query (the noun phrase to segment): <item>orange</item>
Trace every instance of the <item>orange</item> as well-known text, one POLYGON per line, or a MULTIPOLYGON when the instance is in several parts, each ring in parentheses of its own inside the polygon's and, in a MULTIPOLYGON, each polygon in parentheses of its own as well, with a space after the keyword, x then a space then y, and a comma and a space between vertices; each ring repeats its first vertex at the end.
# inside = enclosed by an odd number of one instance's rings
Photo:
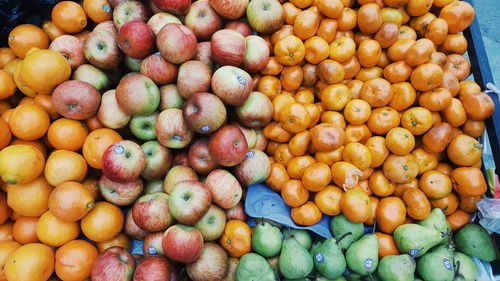
POLYGON ((345 107, 343 113, 345 118, 348 123, 355 125, 361 125, 365 123, 369 118, 371 114, 371 108, 369 104, 365 101, 361 99, 353 99, 348 102, 345 107))
POLYGON ((452 184, 450 178, 446 175, 440 172, 434 170, 426 172, 422 175, 419 181, 419 188, 431 199, 440 199, 445 197, 451 192, 452 188, 452 184))
POLYGON ((293 31, 296 36, 303 40, 310 38, 315 35, 319 27, 320 19, 319 14, 309 9, 300 12, 297 16, 294 21, 293 27, 293 31))
POLYGON ((294 222, 299 225, 306 226, 312 225, 317 223, 321 220, 322 216, 320 209, 316 206, 314 202, 310 201, 299 207, 292 208, 291 211, 291 217, 294 222))
MULTIPOLYGON (((364 223, 368 225, 374 225, 376 218, 376 214, 378 206, 378 205, 380 201, 379 199, 373 196, 369 196, 371 209, 370 215, 366 221, 364 223)), ((360 188, 364 188, 361 186, 365 184, 360 184, 360 188)), ((363 189, 365 193, 367 192, 365 191, 367 190, 363 189)), ((369 194, 367 193, 367 195, 371 195, 369 194)), ((367 182, 365 181, 364 181, 362 182, 367 182)))
POLYGON ((285 167, 280 163, 272 163, 271 166, 271 170, 269 175, 265 182, 267 186, 268 186, 273 190, 277 192, 281 192, 283 184, 290 179, 290 178, 285 167))
POLYGON ((119 208, 107 202, 97 202, 94 207, 81 221, 81 228, 84 235, 91 240, 98 242, 104 242, 109 240, 116 236, 122 229, 124 218, 123 214, 119 208))
POLYGON ((311 120, 309 113, 303 105, 298 103, 294 103, 284 108, 281 114, 281 118, 280 123, 283 128, 288 131, 292 133, 299 133, 305 130, 308 126, 311 120))
POLYGON ((81 182, 85 177, 87 173, 87 164, 83 156, 75 152, 64 150, 54 150, 47 159, 44 171, 44 174, 47 180, 51 185, 56 186, 66 181, 76 181, 81 182))
POLYGON ((378 237, 379 245, 379 257, 381 258, 390 255, 396 255, 400 254, 394 239, 392 235, 387 234, 380 232, 375 232, 374 234, 378 237))
POLYGON ((456 211, 459 205, 459 200, 456 194, 452 192, 445 197, 440 199, 430 200, 431 206, 434 208, 438 208, 442 209, 445 215, 449 215, 456 211))
POLYGON ((12 145, 5 148, 0 151, 0 175, 4 183, 13 184, 19 183, 22 184, 31 182, 39 176, 43 170, 45 161, 42 152, 33 146, 25 145, 12 145))
POLYGON ((321 81, 327 84, 333 84, 340 83, 345 77, 345 71, 343 66, 339 63, 335 61, 330 59, 326 59, 319 63, 317 69, 317 74, 321 81))
POLYGON ((326 164, 322 163, 314 163, 306 168, 303 173, 302 178, 303 187, 312 192, 318 192, 322 190, 329 184, 332 179, 331 171, 330 167, 326 164))
POLYGON ((53 7, 51 17, 53 22, 63 31, 69 33, 77 33, 81 31, 86 27, 87 23, 87 18, 84 9, 77 3, 70 1, 62 1, 57 4, 53 7))
POLYGON ((310 132, 307 130, 297 134, 290 140, 289 145, 289 149, 290 153, 294 156, 300 156, 304 155, 307 151, 310 145, 310 142, 311 136, 310 132))
POLYGON ((24 58, 26 53, 32 48, 47 49, 49 46, 49 39, 46 33, 40 28, 34 25, 30 24, 23 24, 15 27, 9 34, 8 40, 8 44, 11 50, 17 57, 24 58))
POLYGON ((17 137, 23 140, 29 141, 36 140, 44 136, 50 124, 50 120, 49 116, 45 110, 41 106, 30 104, 24 104, 15 108, 11 114, 9 118, 9 125, 13 134, 17 137))
POLYGON ((464 211, 467 212, 472 213, 477 211, 478 209, 476 203, 481 200, 481 196, 469 196, 471 197, 460 196, 460 203, 459 208, 464 211))
POLYGON ((288 144, 279 144, 277 148, 275 150, 273 155, 276 162, 283 165, 284 167, 288 166, 288 163, 292 160, 294 156, 291 152, 288 144))
POLYGON ((329 57, 334 60, 340 63, 344 63, 348 61, 355 55, 356 51, 356 44, 352 38, 344 37, 339 37, 341 38, 337 39, 330 44, 329 53, 329 57))
POLYGON ((280 80, 283 88, 283 89, 287 91, 294 91, 298 89, 301 85, 303 78, 303 72, 302 67, 298 66, 287 66, 282 69, 280 80))
POLYGON ((5 263, 9 255, 15 250, 20 247, 22 247, 20 243, 16 241, 0 241, 0 279, 1 281, 5 281, 7 280, 5 275, 4 268, 5 263))
POLYGON ((58 277, 66 281, 79 281, 90 277, 92 266, 98 255, 97 249, 93 245, 86 241, 82 240, 73 240, 58 248, 55 254, 55 271, 58 277))
POLYGON ((107 249, 114 246, 122 247, 123 248, 129 250, 131 249, 131 241, 129 237, 122 233, 120 233, 114 237, 110 240, 102 242, 97 242, 96 245, 98 252, 101 253, 107 249))
POLYGON ((70 222, 61 220, 54 216, 50 211, 47 211, 40 217, 36 227, 36 233, 40 241, 45 244, 51 246, 58 247, 76 238, 80 232, 80 228, 77 222, 70 222))
POLYGON ((279 122, 281 119, 281 113, 283 109, 284 108, 295 103, 296 102, 292 96, 286 95, 278 95, 272 100, 273 110, 273 120, 279 122))
POLYGON ((392 234, 396 228, 404 223, 406 218, 406 209, 404 203, 400 198, 396 197, 387 197, 381 199, 378 206, 377 211, 376 217, 377 221, 377 225, 384 233, 392 234))
POLYGON ((401 120, 400 115, 397 111, 390 107, 384 106, 385 107, 380 107, 372 110, 372 112, 366 124, 370 131, 376 134, 383 135, 388 133, 391 129, 395 128, 399 125, 401 120))
POLYGON ((288 35, 277 42, 274 46, 274 53, 277 60, 280 64, 285 65, 290 65, 288 66, 300 64, 304 59, 305 55, 305 45, 299 37, 292 35, 288 35))
POLYGON ((21 216, 23 217, 18 218, 14 224, 13 229, 13 238, 22 244, 27 244, 31 243, 40 242, 36 233, 36 228, 39 218, 37 217, 27 217, 21 216))
POLYGON ((102 156, 107 147, 117 141, 122 140, 122 138, 119 133, 111 129, 105 128, 101 128, 93 131, 86 137, 82 150, 82 153, 86 160, 89 165, 90 166, 97 169, 102 169, 102 156))
POLYGON ((0 47, 0 68, 4 68, 8 63, 16 59, 17 57, 10 48, 6 47, 2 47, 1 49, 0 47))
POLYGON ((8 123, 5 120, 1 119, 0 120, 0 130, 2 133, 0 136, 0 150, 6 147, 11 142, 12 136, 8 123))
POLYGON ((283 128, 280 123, 272 122, 270 122, 262 131, 265 137, 271 141, 278 143, 282 143, 287 142, 293 137, 293 134, 292 134, 283 128))
POLYGON ((406 129, 399 127, 397 127, 392 129, 387 133, 386 138, 386 143, 387 147, 390 151, 392 153, 399 155, 405 155, 411 152, 415 146, 415 139, 411 132, 406 129))
POLYGON ((382 53, 382 49, 379 42, 375 40, 369 39, 361 42, 358 47, 358 51, 357 55, 360 63, 363 67, 372 67, 376 66, 380 58, 382 53))
POLYGON ((402 156, 390 154, 386 159, 383 165, 383 172, 386 177, 390 180, 396 183, 405 183, 410 181, 415 178, 418 174, 419 169, 418 164, 413 155, 409 154, 402 156))
POLYGON ((55 187, 49 198, 49 204, 48 206, 53 215, 62 220, 69 221, 75 221, 79 220, 87 214, 94 206, 94 200, 89 190, 81 184, 77 182, 67 181, 55 187))
POLYGON ((362 223, 366 221, 370 217, 372 210, 369 197, 362 189, 358 187, 347 191, 344 193, 340 201, 340 207, 343 214, 352 222, 362 223))
POLYGON ((461 166, 471 166, 477 163, 481 160, 482 153, 482 149, 480 143, 476 139, 466 135, 461 134, 457 136, 452 139, 447 148, 447 154, 449 159, 455 164, 461 166))
MULTIPOLYGON (((331 123, 335 124, 337 128, 345 129, 346 127, 346 122, 344 116, 340 113, 336 111, 332 111, 326 110, 321 115, 321 119, 320 117, 321 122, 326 123, 331 123)), ((324 106, 322 102, 321 104, 324 106)))
POLYGON ((367 140, 365 144, 368 149, 370 150, 372 157, 372 163, 370 167, 374 168, 378 167, 382 165, 389 154, 389 151, 386 145, 385 138, 380 136, 374 136, 376 137, 371 137, 367 140))
POLYGON ((84 0, 82 5, 85 12, 90 19, 96 23, 100 23, 104 21, 112 19, 112 9, 110 3, 106 0, 84 0))
POLYGON ((402 127, 408 130, 412 134, 417 136, 421 135, 428 131, 433 125, 432 116, 431 112, 427 109, 422 107, 415 107, 408 109, 402 114, 401 119, 401 123, 402 127))
POLYGON ((429 201, 424 193, 420 190, 416 188, 410 188, 404 192, 402 198, 405 203, 407 210, 407 215, 412 218, 416 220, 422 220, 428 217, 431 211, 431 206, 429 201))
POLYGON ((448 23, 449 29, 449 33, 458 33, 462 31, 468 27, 472 22, 474 18, 475 14, 474 8, 468 3, 463 1, 456 1, 458 2, 453 2, 448 5, 442 8, 438 16, 443 19, 448 23))
POLYGON ((48 208, 48 203, 50 194, 53 188, 52 188, 42 175, 35 180, 26 184, 7 184, 8 195, 8 205, 17 213, 23 216, 37 217, 43 214, 48 208))
POLYGON ((321 91, 320 96, 321 101, 324 106, 326 110, 341 111, 347 104, 351 99, 351 92, 347 86, 343 84, 332 84, 334 85, 329 85, 321 91))
POLYGON ((3 241, 10 241, 14 240, 13 237, 12 233, 13 231, 13 224, 15 224, 11 221, 7 221, 0 225, 0 242, 3 241))
POLYGON ((368 180, 368 183, 370 191, 374 193, 376 195, 382 197, 386 197, 392 195, 395 191, 396 187, 395 183, 391 181, 386 178, 382 171, 377 169, 371 175, 368 180))
POLYGON ((83 184, 85 188, 87 188, 90 192, 95 201, 98 201, 101 197, 100 191, 99 188, 99 180, 97 177, 89 175, 82 183, 83 184))
POLYGON ((51 118, 52 119, 56 119, 60 116, 59 114, 53 105, 52 100, 52 96, 47 94, 39 94, 34 97, 34 102, 35 104, 41 106, 48 113, 51 118))
POLYGON ((42 29, 46 32, 48 36, 50 41, 52 41, 56 38, 60 36, 67 34, 54 24, 54 22, 50 20, 45 20, 42 25, 42 29))
POLYGON ((295 157, 294 158, 290 160, 289 164, 287 166, 287 171, 291 178, 294 179, 301 179, 304 172, 306 168, 314 163, 315 163, 315 159, 308 155, 303 156, 295 157))
MULTIPOLYGON (((1 115, 8 110, 12 109, 11 108, 10 104, 7 101, 3 100, 4 101, 0 101, 0 115, 1 115)), ((1 118, 2 120, 4 119, 2 118, 1 118)))
POLYGON ((342 146, 337 149, 332 151, 326 152, 316 152, 314 156, 316 161, 320 163, 324 163, 330 166, 334 164, 334 163, 342 160, 342 152, 344 148, 344 146, 342 146))
POLYGON ((7 258, 4 269, 7 280, 19 280, 42 281, 48 280, 54 270, 54 253, 51 247, 40 243, 31 243, 20 247, 13 251, 7 258))
POLYGON ((9 207, 7 202, 7 198, 6 194, 1 191, 0 192, 0 225, 4 223, 8 219, 12 212, 12 211, 9 207))
POLYGON ((238 258, 251 251, 251 230, 249 226, 244 222, 240 220, 228 220, 223 233, 219 240, 219 244, 227 251, 230 256, 238 258))
POLYGON ((329 46, 327 41, 321 37, 317 36, 313 36, 305 41, 304 43, 305 47, 305 57, 306 61, 312 64, 316 64, 320 63, 324 59, 328 58, 329 54, 329 46))
POLYGON ((343 195, 343 190, 336 186, 328 185, 321 191, 316 193, 314 197, 314 201, 322 213, 327 215, 334 216, 340 214, 341 210, 340 209, 340 202, 343 195))
POLYGON ((32 146, 39 150, 43 155, 44 159, 47 155, 47 150, 44 143, 43 144, 42 140, 36 141, 27 141, 21 140, 16 138, 11 141, 10 146, 15 145, 25 145, 32 146))
POLYGON ((316 3, 318 10, 324 15, 330 18, 336 19, 337 18, 342 14, 342 11, 344 7, 343 3, 339 0, 317 0, 316 3))
POLYGON ((15 94, 16 89, 16 85, 14 80, 11 74, 4 70, 0 69, 0 100, 1 100, 5 99, 15 94))
POLYGON ((56 149, 61 149, 73 151, 77 151, 81 149, 85 140, 88 135, 88 130, 82 122, 65 118, 61 118, 53 122, 49 127, 47 133, 48 140, 51 145, 56 149))
POLYGON ((338 25, 336 20, 327 18, 323 18, 320 22, 316 35, 322 38, 328 42, 329 43, 331 43, 336 37, 337 29, 338 25))
POLYGON ((426 172, 433 170, 437 167, 439 159, 438 158, 436 154, 430 153, 425 150, 422 148, 417 148, 411 152, 419 168, 418 174, 420 175, 426 172))
POLYGON ((360 171, 364 171, 370 167, 372 162, 372 158, 370 150, 364 145, 360 143, 350 143, 345 145, 342 154, 343 161, 346 161, 356 166, 360 171))
POLYGON ((281 195, 284 201, 288 206, 293 207, 298 207, 308 201, 309 195, 309 190, 305 189, 303 184, 300 180, 292 179, 283 183, 281 187, 281 195))
POLYGON ((335 184, 345 190, 349 190, 355 188, 358 183, 359 178, 361 175, 361 171, 354 165, 348 162, 340 161, 335 163, 331 166, 332 174, 332 179, 335 184))
POLYGON ((342 128, 337 127, 338 125, 334 123, 322 123, 317 125, 310 129, 311 135, 311 142, 314 147, 318 151, 323 152, 327 152, 335 150, 339 148, 344 142, 346 138, 346 134, 342 128))
POLYGON ((479 196, 483 195, 486 191, 486 183, 483 175, 480 169, 475 167, 460 167, 453 170, 451 174, 451 180, 453 185, 453 189, 461 196, 469 197, 474 196, 479 196))
POLYGON ((411 75, 410 80, 415 89, 421 91, 429 91, 434 89, 440 86, 443 78, 443 69, 439 66, 435 64, 431 63, 426 63, 421 65, 420 65, 413 70, 411 75))

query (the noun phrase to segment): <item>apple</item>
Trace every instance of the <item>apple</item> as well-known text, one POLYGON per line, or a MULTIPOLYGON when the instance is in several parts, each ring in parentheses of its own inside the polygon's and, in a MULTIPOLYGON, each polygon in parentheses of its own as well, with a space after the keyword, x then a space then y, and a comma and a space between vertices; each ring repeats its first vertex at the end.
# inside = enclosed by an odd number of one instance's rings
POLYGON ((101 104, 97 113, 97 117, 102 124, 107 127, 113 129, 117 129, 125 127, 131 118, 132 117, 121 109, 117 102, 115 94, 115 90, 109 90, 102 95, 101 104))
POLYGON ((263 151, 255 149, 250 149, 247 153, 244 161, 234 167, 234 173, 236 177, 243 186, 247 186, 262 182, 267 179, 270 173, 271 168, 271 164, 267 155, 263 151))
POLYGON ((162 111, 171 108, 176 108, 181 109, 184 103, 185 99, 179 93, 177 85, 173 84, 168 84, 170 85, 165 85, 161 87, 160 88, 160 102, 159 109, 162 111))
POLYGON ((118 206, 126 206, 132 204, 139 197, 143 190, 143 184, 142 179, 139 178, 135 180, 127 182, 115 182, 106 177, 107 176, 102 175, 99 184, 99 188, 100 192, 106 201, 118 206))
POLYGON ((115 25, 118 30, 126 23, 132 21, 137 20, 145 22, 149 19, 147 10, 145 6, 142 2, 134 0, 129 0, 120 3, 114 8, 113 13, 113 20, 115 25))
POLYGON ((73 80, 77 80, 89 83, 93 86, 99 91, 103 91, 108 88, 109 83, 109 79, 107 75, 102 71, 96 67, 90 64, 83 64, 77 68, 73 73, 71 79, 73 80))
POLYGON ((198 222, 207 212, 212 201, 211 196, 205 185, 196 181, 186 180, 178 183, 174 186, 171 193, 170 192, 169 203, 170 211, 172 215, 179 223, 184 224, 192 225, 198 222))
POLYGON ((156 84, 163 85, 171 83, 176 81, 178 73, 178 66, 171 63, 166 60, 158 53, 147 56, 142 62, 140 69, 140 73, 152 79, 156 84))
POLYGON ((150 256, 143 259, 136 268, 135 272, 133 276, 133 281, 162 281, 167 280, 171 281, 178 280, 177 271, 175 267, 163 256, 150 256))
POLYGON ((157 46, 162 56, 171 63, 177 64, 181 64, 193 58, 196 54, 197 40, 195 34, 190 29, 183 25, 175 23, 167 23, 159 32, 156 40, 157 46))
POLYGON ((198 181, 198 177, 195 170, 188 166, 182 165, 176 165, 178 166, 173 166, 168 172, 165 178, 163 183, 163 187, 165 191, 167 194, 171 194, 172 191, 175 185, 180 182, 187 180, 196 181, 198 181))
MULTIPOLYGON (((93 31, 102 30, 106 30, 111 32, 116 35, 117 35, 118 31, 113 21, 114 20, 106 20, 108 21, 104 21, 98 24, 94 27, 93 31)), ((129 0, 124 0, 127 1, 129 0)))
POLYGON ((174 219, 171 213, 169 202, 169 195, 161 192, 156 193, 146 194, 137 199, 132 208, 132 215, 135 222, 138 226, 146 231, 151 232, 163 231, 165 230, 174 223, 174 219))
POLYGON ((198 61, 194 60, 192 61, 188 61, 182 64, 179 69, 179 73, 177 79, 177 87, 180 94, 183 98, 188 98, 197 93, 202 92, 208 92, 210 88, 211 79, 212 75, 212 71, 205 63, 198 61))
POLYGON ((143 59, 137 59, 127 56, 125 56, 123 62, 129 71, 134 72, 140 72, 140 70, 143 59))
POLYGON ((119 4, 123 2, 130 1, 128 0, 108 0, 108 1, 111 6, 112 7, 114 8, 119 4))
POLYGON ((203 248, 203 238, 201 233, 196 227, 180 224, 176 224, 167 229, 163 235, 162 246, 164 252, 167 257, 172 260, 184 263, 190 263, 195 261, 200 255, 203 248))
POLYGON ((147 194, 159 192, 165 192, 163 186, 163 179, 159 180, 147 181, 144 186, 143 194, 147 194))
POLYGON ((121 80, 116 89, 116 98, 118 103, 123 110, 130 115, 147 115, 153 113, 158 107, 160 100, 160 93, 159 89, 151 79, 141 74, 131 74, 121 80))
POLYGON ((265 94, 256 91, 251 93, 247 99, 242 105, 235 108, 236 115, 239 122, 245 126, 253 128, 258 128, 263 127, 268 124, 271 120, 273 116, 273 106, 271 101, 265 94))
POLYGON ((245 71, 239 68, 231 66, 223 66, 216 71, 212 77, 211 84, 212 91, 227 105, 238 106, 243 104, 250 94, 252 90, 253 82, 251 76, 245 71))
POLYGON ((222 28, 222 21, 220 17, 210 5, 208 0, 198 0, 192 4, 190 9, 185 18, 185 22, 186 26, 192 30, 195 34, 198 40, 201 41, 209 40, 215 32, 222 28))
POLYGON ((267 148, 268 140, 264 135, 261 129, 252 129, 255 131, 256 135, 256 143, 254 147, 253 148, 263 151, 267 148))
POLYGON ((215 243, 209 242, 205 242, 200 257, 195 261, 187 265, 186 268, 188 276, 194 281, 205 281, 220 280, 226 276, 228 269, 229 265, 229 261, 228 256, 224 249, 220 246, 215 243))
POLYGON ((135 267, 135 262, 133 257, 125 248, 114 246, 107 249, 98 256, 94 263, 92 267, 91 274, 91 280, 96 281, 112 281, 131 280, 135 267))
POLYGON ((156 180, 163 179, 172 165, 172 155, 169 149, 163 146, 157 141, 149 141, 141 145, 141 146, 146 158, 146 164, 144 169, 141 175, 143 179, 150 180, 156 180))
POLYGON ((183 15, 187 12, 191 5, 191 0, 153 0, 153 2, 157 8, 163 11, 171 12, 178 15, 183 15))
POLYGON ((70 65, 72 70, 75 70, 79 66, 85 63, 86 59, 83 53, 83 42, 77 38, 73 36, 69 35, 61 35, 53 40, 50 44, 49 49, 58 52, 64 56, 70 65))
POLYGON ((224 166, 234 166, 244 160, 248 149, 248 145, 244 135, 241 130, 237 127, 232 125, 225 125, 218 130, 210 136, 209 141, 209 151, 213 158, 220 164, 224 166))
POLYGON ((139 116, 134 116, 130 119, 129 126, 130 132, 136 137, 141 140, 156 140, 155 123, 159 113, 155 111, 152 114, 139 116))
POLYGON ((184 150, 176 150, 173 156, 173 166, 189 166, 189 164, 188 151, 184 150))
POLYGON ((169 23, 173 23, 182 24, 182 23, 179 18, 173 15, 168 13, 161 12, 155 14, 149 19, 147 23, 151 28, 156 37, 163 26, 169 23))
POLYGON ((52 103, 56 111, 63 116, 70 119, 83 120, 90 118, 97 113, 101 100, 101 96, 98 90, 89 83, 77 80, 68 80, 58 85, 54 90, 52 94, 52 103))
POLYGON ((210 0, 210 4, 215 11, 221 16, 227 19, 232 19, 232 20, 240 18, 244 15, 250 0, 210 0))
POLYGON ((152 232, 147 234, 143 241, 143 252, 146 257, 149 256, 164 255, 162 244, 163 237, 164 231, 159 231, 161 232, 152 232))
POLYGON ((231 208, 225 210, 226 218, 226 220, 237 220, 246 221, 247 217, 245 212, 244 210, 243 203, 240 201, 237 205, 231 208))
POLYGON ((211 156, 208 149, 208 137, 202 137, 197 140, 190 146, 188 154, 190 166, 197 172, 201 174, 206 175, 219 166, 219 165, 211 156))
POLYGON ((183 105, 183 115, 189 128, 193 131, 199 133, 208 134, 213 132, 220 128, 225 122, 227 113, 224 104, 218 96, 208 93, 202 93, 193 94, 183 105))
POLYGON ((232 174, 226 170, 222 169, 216 169, 211 172, 206 178, 205 183, 212 197, 212 201, 219 206, 225 209, 231 208, 237 205, 241 200, 243 192, 240 184, 236 178, 232 174))
POLYGON ((228 271, 226 277, 220 281, 235 281, 236 277, 236 271, 239 263, 239 259, 231 257, 230 257, 228 261, 228 271))
POLYGON ((209 209, 207 213, 201 218, 199 222, 195 224, 195 227, 199 229, 202 234, 204 241, 213 241, 219 238, 223 234, 226 223, 226 217, 224 212, 221 208, 217 206, 212 204, 209 209))
POLYGON ((133 20, 124 24, 120 29, 117 36, 117 41, 118 45, 124 54, 132 58, 138 59, 142 59, 149 55, 153 51, 155 44, 155 38, 153 33, 149 25, 142 21, 138 20, 133 20))
POLYGON ((233 125, 237 127, 241 130, 245 137, 249 149, 255 146, 256 140, 257 142, 257 137, 254 130, 253 129, 242 126, 241 124, 235 121, 232 122, 228 124, 233 125))
POLYGON ((196 60, 202 62, 212 69, 213 65, 211 50, 211 42, 207 41, 205 42, 201 42, 197 44, 197 52, 194 58, 194 60, 196 60))
POLYGON ((122 140, 114 143, 105 150, 102 157, 102 171, 105 176, 111 180, 117 182, 128 182, 136 180, 138 178, 145 166, 145 156, 139 145, 132 141, 128 140, 122 140))
POLYGON ((259 36, 253 35, 245 37, 244 42, 245 40, 246 50, 242 64, 242 68, 248 72, 258 72, 262 70, 267 66, 269 59, 270 54, 270 50, 268 45, 266 41, 259 36))
POLYGON ((212 58, 214 62, 222 66, 226 65, 239 66, 243 61, 245 53, 245 46, 244 37, 238 32, 234 30, 227 29, 223 29, 214 33, 211 40, 211 44, 212 58))
POLYGON ((169 148, 183 148, 187 146, 191 141, 193 137, 193 132, 189 128, 183 117, 182 110, 174 108, 164 110, 160 113, 156 122, 155 127, 156 135, 159 142, 163 145, 169 148))
POLYGON ((161 10, 154 4, 153 0, 148 0, 147 2, 150 9, 153 14, 161 13, 163 11, 161 10))
POLYGON ((237 31, 245 37, 249 36, 253 34, 253 31, 249 24, 246 22, 239 21, 237 20, 233 20, 235 21, 230 21, 225 24, 224 29, 229 29, 237 31))
POLYGON ((144 230, 137 225, 133 219, 132 213, 132 209, 129 209, 126 214, 125 219, 125 221, 123 229, 124 234, 133 239, 139 240, 143 240, 146 236, 148 232, 144 230))
POLYGON ((122 53, 119 48, 116 41, 116 35, 109 31, 103 30, 96 30, 91 33, 85 40, 83 44, 84 55, 87 60, 93 65, 101 69, 113 69, 118 68, 122 60, 122 53))
POLYGON ((251 27, 256 31, 261 34, 270 34, 280 29, 283 24, 284 16, 283 9, 279 1, 275 0, 252 0, 249 4, 246 11, 246 16, 248 20, 251 27))

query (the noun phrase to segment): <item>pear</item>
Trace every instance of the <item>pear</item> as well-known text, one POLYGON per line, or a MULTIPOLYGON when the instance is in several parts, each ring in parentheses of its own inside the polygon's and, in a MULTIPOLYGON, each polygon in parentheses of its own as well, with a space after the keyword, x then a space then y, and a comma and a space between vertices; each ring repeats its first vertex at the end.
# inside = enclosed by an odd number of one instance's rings
POLYGON ((406 253, 413 257, 419 257, 425 254, 428 250, 441 242, 442 240, 440 233, 436 230, 431 228, 424 227, 417 224, 405 224, 396 228, 393 235, 397 246, 401 253, 406 253))
POLYGON ((468 256, 464 254, 459 252, 454 252, 454 256, 455 276, 454 281, 474 281, 477 274, 477 267, 473 260, 468 256))
POLYGON ((274 226, 267 222, 263 221, 258 223, 252 235, 252 247, 255 252, 265 257, 272 257, 280 253, 282 242, 282 235, 280 230, 278 227, 274 226))
POLYGON ((295 238, 304 248, 308 250, 310 249, 313 242, 310 234, 307 230, 301 229, 291 229, 290 232, 291 236, 295 238))
POLYGON ((453 262, 453 256, 454 258, 453 250, 447 245, 440 245, 424 255, 418 259, 417 264, 417 271, 422 278, 427 281, 453 281, 455 274, 453 262))
POLYGON ((350 270, 363 276, 370 274, 376 270, 378 263, 379 242, 377 236, 373 234, 366 234, 357 241, 353 243, 349 247, 346 252, 346 260, 350 270))
POLYGON ((313 280, 316 281, 347 281, 347 279, 343 276, 338 277, 333 279, 327 278, 323 276, 318 276, 313 280))
POLYGON ((257 254, 253 253, 248 253, 241 257, 236 270, 236 281, 252 281, 256 280, 263 281, 273 281, 277 280, 276 274, 272 269, 268 262, 261 256, 257 254))
POLYGON ((339 277, 343 274, 346 268, 346 261, 344 256, 335 238, 327 239, 321 244, 314 249, 313 253, 313 257, 315 268, 324 276, 331 279, 339 277))
POLYGON ((439 208, 434 208, 426 219, 419 221, 418 224, 425 227, 437 230, 441 235, 442 240, 441 243, 443 244, 447 244, 451 238, 452 232, 451 228, 449 224, 443 211, 439 208))
POLYGON ((338 241, 339 246, 342 250, 346 250, 352 243, 356 241, 363 236, 364 232, 364 227, 363 223, 355 223, 350 221, 342 214, 332 217, 330 224, 330 229, 333 235, 338 241))
POLYGON ((305 277, 305 278, 289 279, 283 279, 283 281, 312 281, 312 280, 311 278, 305 277))
POLYGON ((468 224, 460 229, 455 235, 454 239, 457 247, 460 251, 470 256, 474 256, 484 261, 490 262, 496 260, 495 245, 487 231, 482 227, 478 225, 474 224, 468 224))
POLYGON ((288 237, 283 241, 280 255, 279 260, 279 266, 281 274, 286 278, 289 279, 306 278, 312 271, 314 266, 312 258, 308 251, 293 237, 288 237))
POLYGON ((401 255, 392 255, 386 256, 380 260, 379 265, 377 269, 378 276, 383 280, 388 281, 413 281, 416 265, 415 260, 405 253, 401 255))

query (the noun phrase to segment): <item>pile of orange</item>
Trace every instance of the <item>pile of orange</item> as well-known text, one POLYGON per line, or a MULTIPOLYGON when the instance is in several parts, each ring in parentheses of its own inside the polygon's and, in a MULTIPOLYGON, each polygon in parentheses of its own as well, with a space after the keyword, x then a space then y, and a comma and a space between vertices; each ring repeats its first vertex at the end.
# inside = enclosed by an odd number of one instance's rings
POLYGON ((484 133, 484 121, 494 112, 494 104, 475 82, 465 80, 470 75, 470 64, 463 55, 467 49, 467 41, 461 33, 474 19, 474 9, 467 2, 448 0, 435 1, 405 0, 291 0, 283 3, 285 25, 271 36, 265 37, 274 52, 267 66, 256 78, 256 89, 271 98, 274 109, 273 121, 263 129, 264 135, 270 140, 266 151, 273 163, 271 173, 266 183, 282 196, 285 203, 291 207, 291 217, 298 225, 311 225, 319 222, 323 214, 334 216, 342 213, 351 221, 372 225, 375 220, 380 230, 390 235, 398 225, 426 218, 434 207, 443 209, 453 229, 457 230, 470 221, 470 213, 477 210, 475 204, 486 190, 486 185, 481 169, 481 146, 476 139, 484 133))

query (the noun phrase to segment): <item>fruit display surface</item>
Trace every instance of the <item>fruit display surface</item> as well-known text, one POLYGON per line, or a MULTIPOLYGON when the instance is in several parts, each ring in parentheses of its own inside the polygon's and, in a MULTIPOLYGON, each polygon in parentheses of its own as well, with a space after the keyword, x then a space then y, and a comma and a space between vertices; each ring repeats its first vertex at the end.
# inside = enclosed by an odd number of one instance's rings
POLYGON ((87 0, 57 2, 42 27, 25 23, 14 28, 7 38, 8 47, 0 48, 0 281, 76 280, 128 281, 181 280, 203 281, 344 280, 431 281, 476 280, 482 271, 481 264, 499 259, 494 238, 476 221, 477 204, 491 187, 483 172, 483 144, 479 140, 495 112, 496 101, 471 78, 471 63, 466 55, 469 43, 464 35, 475 18, 475 9, 468 1, 436 0, 87 0))

